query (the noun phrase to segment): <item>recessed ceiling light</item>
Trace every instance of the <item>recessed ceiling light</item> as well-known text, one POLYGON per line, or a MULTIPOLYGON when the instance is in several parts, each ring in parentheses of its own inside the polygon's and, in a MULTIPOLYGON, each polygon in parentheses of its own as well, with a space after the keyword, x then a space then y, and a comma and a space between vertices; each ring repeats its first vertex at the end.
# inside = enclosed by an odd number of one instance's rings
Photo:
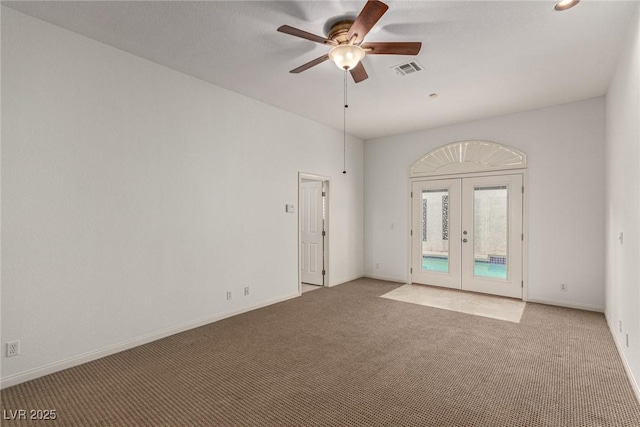
POLYGON ((578 4, 580 0, 560 0, 555 4, 554 9, 557 11, 563 11, 571 8, 577 4, 578 4))
POLYGON ((434 99, 438 97, 438 94, 436 93, 431 93, 429 96, 429 97, 434 99))

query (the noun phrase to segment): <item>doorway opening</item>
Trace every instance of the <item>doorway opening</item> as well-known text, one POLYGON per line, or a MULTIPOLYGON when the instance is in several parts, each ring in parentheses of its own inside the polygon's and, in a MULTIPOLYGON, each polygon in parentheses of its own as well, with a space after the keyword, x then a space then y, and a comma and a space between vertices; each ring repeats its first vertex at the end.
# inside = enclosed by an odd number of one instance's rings
POLYGON ((527 177, 526 155, 509 147, 484 141, 465 141, 444 146, 425 155, 412 165, 410 183, 410 251, 409 276, 412 283, 432 285, 522 299, 526 298, 525 194, 524 190, 527 177))
POLYGON ((299 247, 299 287, 300 293, 316 289, 328 285, 329 265, 328 249, 329 233, 329 178, 321 175, 299 173, 299 219, 298 223, 299 247))

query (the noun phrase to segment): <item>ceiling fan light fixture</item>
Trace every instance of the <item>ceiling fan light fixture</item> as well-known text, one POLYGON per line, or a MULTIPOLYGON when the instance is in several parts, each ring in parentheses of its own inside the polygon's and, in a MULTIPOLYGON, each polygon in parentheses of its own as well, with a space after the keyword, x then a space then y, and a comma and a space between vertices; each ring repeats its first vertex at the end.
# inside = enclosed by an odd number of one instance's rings
POLYGON ((343 70, 350 70, 356 67, 360 61, 365 57, 365 51, 357 45, 342 44, 332 48, 329 54, 329 58, 335 63, 337 67, 343 70))
POLYGON ((557 1, 554 7, 554 10, 559 11, 563 11, 571 8, 578 4, 580 0, 560 0, 558 1, 557 1))
POLYGON ((363 43, 366 36, 386 12, 389 7, 380 0, 367 0, 366 4, 354 20, 350 15, 327 21, 326 27, 330 26, 326 32, 328 37, 319 36, 297 28, 286 25, 280 26, 276 31, 324 45, 333 47, 329 52, 290 71, 290 73, 298 74, 331 59, 338 68, 344 71, 349 71, 355 83, 361 82, 367 79, 368 75, 361 61, 367 55, 409 55, 414 56, 418 54, 421 48, 422 42, 385 42, 363 43))

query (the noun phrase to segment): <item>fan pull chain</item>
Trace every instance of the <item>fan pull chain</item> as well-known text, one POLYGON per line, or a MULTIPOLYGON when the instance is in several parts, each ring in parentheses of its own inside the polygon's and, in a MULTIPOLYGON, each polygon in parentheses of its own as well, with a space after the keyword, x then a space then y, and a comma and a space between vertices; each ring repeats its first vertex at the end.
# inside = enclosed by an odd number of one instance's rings
POLYGON ((346 112, 348 107, 347 96, 347 71, 345 68, 344 75, 344 98, 343 121, 343 174, 346 174, 346 112))

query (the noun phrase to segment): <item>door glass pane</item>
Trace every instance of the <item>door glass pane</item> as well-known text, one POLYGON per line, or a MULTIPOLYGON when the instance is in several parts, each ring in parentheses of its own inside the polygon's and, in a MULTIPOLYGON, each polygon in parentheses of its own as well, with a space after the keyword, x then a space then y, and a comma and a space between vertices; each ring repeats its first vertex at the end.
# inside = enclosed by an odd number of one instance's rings
POLYGON ((440 189, 436 190, 423 190, 421 200, 422 228, 421 226, 422 266, 422 271, 449 272, 449 193, 448 189, 440 189))
POLYGON ((474 187, 474 228, 473 232, 474 254, 474 276, 485 277, 507 280, 508 257, 508 186, 493 186, 491 187, 474 187))

